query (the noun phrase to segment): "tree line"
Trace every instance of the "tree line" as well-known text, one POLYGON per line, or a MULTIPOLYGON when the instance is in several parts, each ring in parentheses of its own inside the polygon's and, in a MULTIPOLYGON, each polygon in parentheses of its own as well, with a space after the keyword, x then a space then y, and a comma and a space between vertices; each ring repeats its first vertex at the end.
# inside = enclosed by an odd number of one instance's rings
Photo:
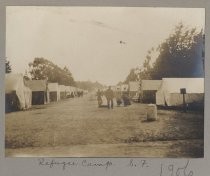
MULTIPOLYGON (((25 79, 40 80, 47 80, 50 82, 56 82, 63 85, 70 86, 75 86, 76 84, 71 72, 70 71, 66 66, 63 69, 52 62, 44 58, 40 58, 36 57, 38 58, 34 58, 33 62, 31 62, 28 64, 29 68, 29 71, 26 71, 24 77, 25 79)), ((10 73, 12 72, 12 68, 10 63, 7 59, 5 62, 5 73, 10 73)))
POLYGON ((174 31, 168 38, 155 48, 153 47, 149 50, 146 56, 142 67, 132 68, 130 72, 124 82, 127 83, 130 81, 136 81, 140 79, 155 79, 159 80, 165 77, 171 78, 176 77, 176 78, 187 77, 204 77, 204 46, 205 36, 203 30, 199 31, 195 28, 190 28, 186 27, 181 23, 174 27, 174 31))
MULTIPOLYGON (((91 91, 95 89, 96 88, 100 88, 100 89, 104 86, 98 82, 84 81, 75 81, 72 74, 67 66, 66 66, 63 68, 62 68, 50 61, 44 58, 40 58, 36 57, 38 58, 34 58, 33 62, 31 62, 27 65, 29 65, 29 71, 26 72, 24 76, 25 79, 28 80, 30 79, 35 80, 47 80, 50 82, 56 82, 62 85, 70 86, 74 86, 85 90, 91 91)), ((12 70, 10 63, 8 60, 6 60, 5 65, 6 69, 5 71, 6 73, 10 73, 12 70)))
POLYGON ((44 58, 34 58, 34 61, 29 63, 29 76, 30 76, 32 80, 41 80, 46 79, 50 82, 56 82, 63 85, 70 86, 75 86, 76 84, 71 72, 70 71, 66 66, 63 68, 62 68, 50 61, 44 58))

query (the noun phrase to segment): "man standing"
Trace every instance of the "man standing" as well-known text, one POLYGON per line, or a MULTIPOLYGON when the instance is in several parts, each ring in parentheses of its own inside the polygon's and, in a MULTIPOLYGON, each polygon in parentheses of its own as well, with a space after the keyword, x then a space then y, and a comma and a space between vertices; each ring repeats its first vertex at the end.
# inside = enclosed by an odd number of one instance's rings
POLYGON ((106 92, 107 103, 108 109, 112 108, 113 110, 113 103, 114 93, 112 89, 111 90, 111 86, 110 85, 106 92), (111 103, 112 104, 110 104, 110 103, 111 103), (111 108, 110 106, 111 105, 111 108))

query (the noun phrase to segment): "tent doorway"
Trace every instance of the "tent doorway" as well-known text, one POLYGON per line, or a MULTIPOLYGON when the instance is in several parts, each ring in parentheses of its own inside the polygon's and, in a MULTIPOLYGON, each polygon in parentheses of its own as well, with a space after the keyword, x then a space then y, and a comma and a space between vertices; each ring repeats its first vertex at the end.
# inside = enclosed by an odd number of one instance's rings
POLYGON ((21 109, 20 107, 20 103, 18 98, 15 92, 13 92, 9 94, 5 94, 5 112, 8 112, 17 111, 21 109))

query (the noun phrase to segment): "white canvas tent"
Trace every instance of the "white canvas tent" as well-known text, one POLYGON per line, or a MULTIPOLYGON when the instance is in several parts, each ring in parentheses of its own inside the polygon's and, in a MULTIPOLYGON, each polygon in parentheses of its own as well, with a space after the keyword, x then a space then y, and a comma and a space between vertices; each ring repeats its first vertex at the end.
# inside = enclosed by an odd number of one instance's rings
POLYGON ((158 90, 161 85, 162 81, 163 80, 142 80, 142 87, 141 89, 142 91, 149 90, 147 91, 152 90, 158 90))
POLYGON ((50 101, 56 101, 60 100, 60 93, 58 85, 58 83, 48 83, 48 87, 49 93, 50 101))
POLYGON ((142 80, 141 83, 141 101, 144 103, 155 103, 156 101, 156 93, 159 88, 161 84, 162 80, 142 80))
POLYGON ((12 109, 19 110, 26 109, 31 107, 32 98, 32 94, 31 90, 27 87, 25 86, 23 76, 22 74, 14 74, 10 73, 5 75, 5 94, 6 100, 5 98, 6 104, 6 109, 12 109), (13 106, 13 107, 9 107, 9 106, 13 106), (14 107, 15 105, 17 107, 14 107))
POLYGON ((65 86, 65 89, 66 93, 70 94, 71 93, 71 89, 70 86, 65 86))
POLYGON ((32 90, 32 104, 35 105, 45 104, 49 102, 49 91, 47 85, 47 80, 29 80, 25 82, 28 87, 32 90))
POLYGON ((74 96, 77 96, 77 88, 75 87, 73 87, 73 92, 74 96))
POLYGON ((32 92, 30 88, 25 86, 24 85, 24 89, 25 103, 25 109, 27 109, 31 107, 32 103, 32 92))
POLYGON ((71 93, 74 92, 74 87, 73 86, 69 86, 70 91, 71 93))
POLYGON ((66 98, 72 98, 73 96, 73 90, 71 86, 65 86, 66 98))
POLYGON ((175 106, 179 106, 183 104, 183 96, 180 92, 181 87, 186 89, 185 99, 187 104, 191 103, 195 103, 202 102, 204 99, 204 78, 164 78, 163 77, 161 86, 159 89, 156 94, 156 104, 159 105, 175 106))
POLYGON ((64 85, 59 85, 60 99, 62 99, 66 98, 66 91, 65 93, 66 89, 66 86, 64 85))
POLYGON ((140 89, 140 82, 136 81, 133 81, 129 82, 129 93, 130 97, 138 96, 136 97, 138 97, 140 89))
POLYGON ((139 91, 140 83, 141 82, 136 81, 132 81, 130 82, 129 83, 129 91, 134 92, 138 92, 139 91))
POLYGON ((76 88, 72 86, 70 86, 71 95, 74 97, 75 95, 76 97, 76 88))

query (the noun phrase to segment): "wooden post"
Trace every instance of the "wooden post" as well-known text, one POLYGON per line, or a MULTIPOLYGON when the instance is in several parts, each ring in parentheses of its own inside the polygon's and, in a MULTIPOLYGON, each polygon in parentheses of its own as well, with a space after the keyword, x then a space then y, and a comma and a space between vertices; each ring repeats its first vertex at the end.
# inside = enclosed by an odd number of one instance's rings
POLYGON ((186 106, 187 108, 185 98, 186 91, 186 88, 182 88, 181 87, 180 92, 183 96, 183 111, 186 112, 187 112, 186 106))

